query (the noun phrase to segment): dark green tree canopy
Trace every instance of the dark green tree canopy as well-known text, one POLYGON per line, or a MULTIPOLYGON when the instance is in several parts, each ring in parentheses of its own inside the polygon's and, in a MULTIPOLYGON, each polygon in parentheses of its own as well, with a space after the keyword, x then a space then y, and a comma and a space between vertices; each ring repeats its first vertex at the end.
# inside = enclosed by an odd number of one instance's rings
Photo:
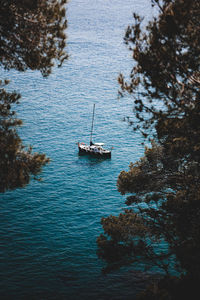
MULTIPOLYGON (((65 45, 66 35, 65 30, 67 26, 66 13, 66 0, 10 0, 6 1, 2 0, 0 3, 0 63, 2 68, 9 70, 13 68, 19 71, 25 71, 28 69, 41 71, 43 76, 48 76, 55 62, 60 66, 68 56, 65 50, 65 45)), ((31 147, 26 148, 18 135, 17 128, 22 125, 22 121, 16 117, 16 113, 13 109, 13 105, 19 104, 20 94, 13 92, 7 92, 6 87, 8 83, 7 79, 0 81, 0 192, 4 192, 9 189, 14 189, 18 187, 22 187, 29 183, 32 175, 35 179, 42 168, 49 160, 44 154, 33 153, 31 147)))
POLYGON ((32 175, 36 177, 38 173, 40 173, 41 169, 49 160, 44 154, 32 153, 32 149, 30 146, 27 151, 27 149, 23 146, 22 141, 19 136, 17 132, 17 127, 22 125, 22 121, 16 117, 16 114, 11 108, 13 104, 17 104, 20 98, 19 94, 15 92, 6 92, 5 87, 9 82, 1 82, 0 87, 0 193, 10 189, 14 189, 18 187, 22 187, 29 183, 30 175, 32 175))
POLYGON ((10 0, 6 1, 2 0, 0 4, 0 62, 3 67, 7 69, 15 68, 20 71, 24 71, 28 69, 35 70, 40 70, 44 76, 47 76, 50 72, 53 65, 53 61, 57 60, 60 65, 67 56, 64 50, 66 37, 65 32, 67 25, 67 21, 65 15, 65 8, 66 0, 59 1, 51 0, 48 1, 44 0, 10 0))
POLYGON ((159 13, 144 29, 142 17, 134 14, 134 25, 128 27, 125 37, 125 41, 133 55, 134 63, 132 71, 128 80, 121 74, 118 79, 121 86, 121 93, 127 92, 133 95, 134 101, 134 113, 138 122, 133 125, 135 130, 139 129, 151 142, 151 147, 146 147, 144 157, 135 163, 131 163, 128 171, 122 171, 118 177, 117 186, 121 194, 132 194, 127 197, 126 205, 131 206, 118 216, 110 216, 101 220, 104 232, 97 240, 99 256, 107 262, 108 269, 122 264, 142 262, 151 267, 157 266, 165 271, 168 277, 174 270, 181 276, 174 279, 166 277, 164 282, 160 282, 157 287, 157 292, 153 289, 146 292, 143 299, 187 299, 194 296, 196 291, 199 295, 198 286, 200 279, 200 181, 200 40, 199 32, 200 26, 200 2, 196 0, 152 0, 159 13))
MULTIPOLYGON (((152 1, 158 8, 160 13, 159 16, 149 23, 145 31, 141 28, 142 22, 142 18, 134 14, 134 18, 135 24, 127 29, 125 40, 133 54, 135 63, 131 73, 129 82, 125 81, 123 74, 118 78, 121 85, 122 91, 127 91, 134 94, 135 102, 135 111, 140 125, 136 125, 136 129, 142 125, 144 132, 148 131, 151 126, 157 126, 157 134, 160 139, 165 137, 165 131, 164 127, 167 126, 167 132, 169 132, 169 126, 172 131, 178 129, 181 135, 180 122, 177 120, 185 116, 189 119, 190 114, 195 112, 194 105, 196 108, 196 115, 193 121, 198 120, 199 102, 200 75, 199 64, 199 53, 200 37, 198 33, 200 28, 200 22, 199 18, 200 10, 200 1, 180 0, 174 1, 152 1)), ((191 134, 195 134, 191 124, 187 127, 191 134)), ((200 137, 196 136, 197 145, 200 137)))

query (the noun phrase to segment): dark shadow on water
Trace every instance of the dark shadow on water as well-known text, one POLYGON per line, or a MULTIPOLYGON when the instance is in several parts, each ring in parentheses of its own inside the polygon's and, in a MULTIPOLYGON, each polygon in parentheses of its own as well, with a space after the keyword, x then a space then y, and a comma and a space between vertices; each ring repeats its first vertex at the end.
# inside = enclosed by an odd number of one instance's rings
POLYGON ((111 160, 111 158, 107 158, 95 157, 88 155, 81 155, 77 154, 78 161, 77 159, 76 163, 78 164, 87 165, 96 165, 101 163, 104 162, 108 161, 109 163, 111 160))
POLYGON ((57 276, 64 288, 68 288, 68 300, 78 300, 80 299, 85 300, 91 299, 90 300, 96 299, 97 300, 135 300, 137 295, 141 293, 145 288, 148 285, 158 279, 158 274, 151 273, 133 270, 128 270, 123 272, 116 272, 108 274, 95 274, 92 280, 90 274, 84 273, 74 274, 71 272, 59 272, 57 276))

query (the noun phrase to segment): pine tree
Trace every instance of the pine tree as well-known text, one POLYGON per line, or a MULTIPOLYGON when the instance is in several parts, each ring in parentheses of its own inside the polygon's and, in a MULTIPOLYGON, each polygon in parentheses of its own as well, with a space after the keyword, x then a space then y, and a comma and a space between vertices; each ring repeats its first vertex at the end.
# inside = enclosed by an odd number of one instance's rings
POLYGON ((97 239, 99 256, 107 261, 108 269, 121 264, 142 262, 150 267, 157 266, 165 271, 166 277, 158 283, 157 289, 148 289, 140 299, 188 299, 192 295, 199 294, 198 285, 200 278, 200 165, 200 45, 199 31, 200 27, 200 4, 198 0, 156 0, 152 3, 159 9, 159 14, 144 29, 142 17, 134 14, 134 26, 128 27, 125 37, 125 41, 132 52, 134 65, 128 81, 121 74, 118 79, 121 86, 121 93, 128 92, 134 96, 134 112, 138 121, 134 129, 142 131, 143 135, 151 140, 152 146, 145 149, 145 155, 138 162, 130 164, 129 171, 121 171, 117 183, 118 189, 121 194, 131 193, 126 202, 130 207, 118 216, 110 216, 102 219, 102 225, 105 232, 97 239), (170 277, 174 269, 179 274, 179 278, 170 277))
MULTIPOLYGON (((34 70, 40 70, 43 76, 49 75, 55 62, 59 67, 68 56, 65 51, 65 43, 66 37, 65 30, 67 26, 67 22, 65 14, 66 10, 65 6, 67 1, 65 0, 34 0, 2 0, 0 3, 0 66, 6 70, 15 69, 19 71, 34 70)), ((31 176, 37 179, 37 175, 41 170, 42 166, 46 164, 49 160, 44 154, 33 153, 31 147, 26 149, 17 132, 17 127, 22 125, 22 121, 17 118, 16 113, 12 107, 17 104, 19 104, 20 94, 15 92, 7 92, 5 87, 9 84, 7 80, 1 80, 0 83, 0 192, 4 192, 9 189, 14 189, 18 187, 22 187, 29 183, 31 176)))

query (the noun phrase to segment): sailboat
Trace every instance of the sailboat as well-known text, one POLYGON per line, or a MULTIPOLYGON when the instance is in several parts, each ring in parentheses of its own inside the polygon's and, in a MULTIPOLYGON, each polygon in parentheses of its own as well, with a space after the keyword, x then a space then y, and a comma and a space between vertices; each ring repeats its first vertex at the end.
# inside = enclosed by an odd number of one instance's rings
POLYGON ((93 143, 92 139, 94 124, 94 119, 95 107, 95 103, 93 106, 93 112, 91 129, 90 140, 90 144, 88 145, 84 143, 78 143, 79 155, 89 155, 94 157, 103 158, 111 158, 111 150, 107 150, 103 148, 104 144, 105 143, 93 143))

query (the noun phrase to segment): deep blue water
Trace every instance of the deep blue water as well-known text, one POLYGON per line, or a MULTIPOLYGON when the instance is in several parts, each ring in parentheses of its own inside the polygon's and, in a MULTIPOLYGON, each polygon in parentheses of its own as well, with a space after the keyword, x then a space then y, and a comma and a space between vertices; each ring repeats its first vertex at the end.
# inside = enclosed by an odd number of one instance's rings
POLYGON ((67 7, 69 25, 67 30, 68 40, 67 50, 70 55, 69 60, 59 69, 54 69, 50 78, 44 79, 39 72, 1 72, 1 76, 12 79, 10 87, 22 93, 21 105, 17 108, 18 115, 24 122, 24 126, 19 131, 26 145, 33 145, 35 151, 46 153, 52 162, 42 172, 43 181, 39 183, 33 180, 26 188, 0 194, 1 240, 1 299, 133 299, 142 282, 132 271, 124 269, 104 276, 101 272, 104 263, 96 256, 96 239, 102 231, 100 223, 101 217, 119 213, 124 206, 124 199, 118 192, 116 186, 117 177, 121 170, 127 170, 130 162, 134 162, 143 155, 142 139, 139 133, 135 133, 122 119, 126 116, 132 115, 132 98, 126 97, 118 100, 117 94, 118 90, 117 76, 121 72, 129 75, 132 65, 131 55, 122 41, 126 27, 132 23, 132 12, 136 10, 146 16, 151 15, 150 0, 71 0, 67 7), (105 142, 108 147, 114 146, 111 160, 97 160, 86 157, 78 157, 77 141, 89 142, 92 111, 94 102, 96 106, 94 129, 94 141, 105 142))

